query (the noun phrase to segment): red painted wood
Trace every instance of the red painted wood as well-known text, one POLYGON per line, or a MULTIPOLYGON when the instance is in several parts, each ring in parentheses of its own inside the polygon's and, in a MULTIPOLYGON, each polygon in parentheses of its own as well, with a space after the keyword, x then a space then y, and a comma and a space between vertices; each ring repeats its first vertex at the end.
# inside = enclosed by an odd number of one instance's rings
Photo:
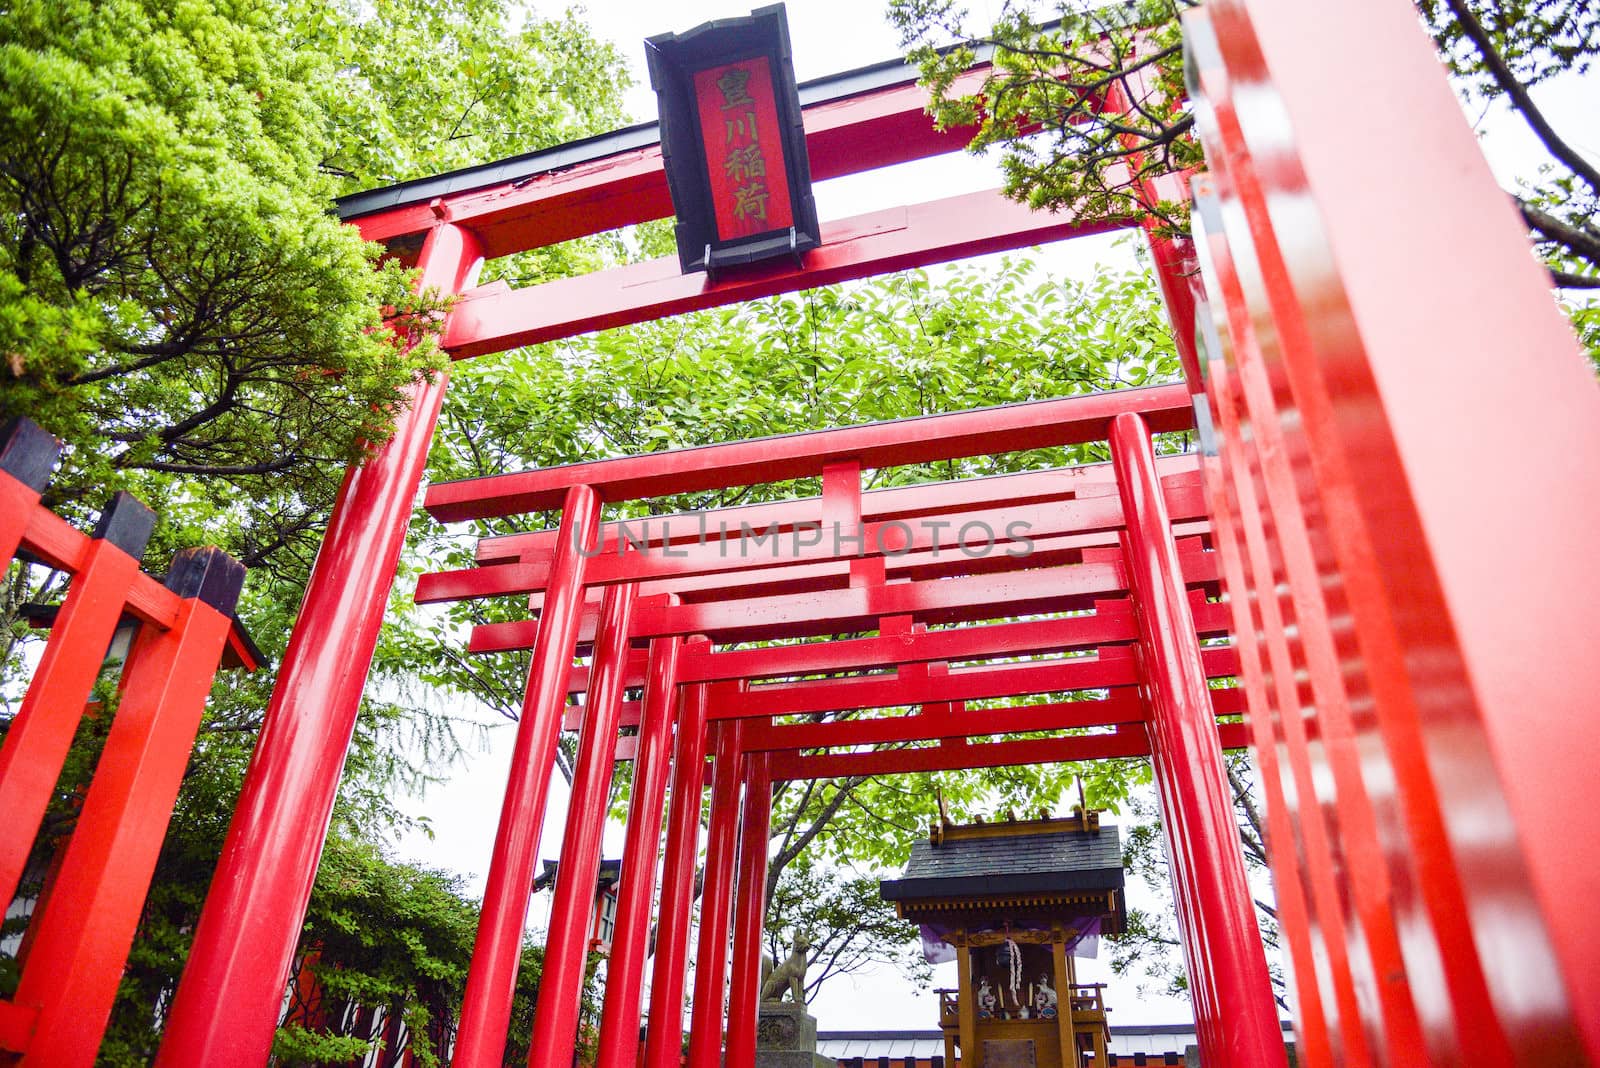
POLYGON ((636 1068, 639 1062, 641 991, 658 861, 678 690, 681 639, 669 638, 651 642, 649 669, 631 786, 626 838, 617 890, 618 899, 611 954, 607 963, 604 1000, 595 1061, 596 1068, 636 1068))
POLYGON ((600 861, 625 678, 624 672, 631 617, 637 592, 633 585, 617 585, 606 592, 595 656, 595 680, 580 735, 567 808, 567 816, 553 896, 530 1049, 530 1068, 547 1064, 549 1051, 571 1048, 576 1044, 578 1019, 600 861))
POLYGON ((607 500, 624 500, 780 481, 818 475, 827 464, 848 460, 869 467, 891 467, 1104 439, 1111 419, 1127 410, 1142 413, 1155 431, 1187 430, 1194 418, 1187 391, 1180 386, 1157 386, 885 422, 575 464, 438 484, 428 488, 424 506, 443 523, 544 510, 556 505, 567 486, 590 485, 607 500))
MULTIPOLYGON (((1385 1052, 1406 1064, 1531 1060, 1578 1063, 1600 1054, 1600 919, 1569 904, 1598 886, 1584 835, 1548 818, 1596 794, 1586 762, 1552 755, 1548 739, 1559 736, 1562 755, 1592 749, 1599 729, 1587 709, 1600 667, 1580 650, 1577 624, 1600 589, 1600 572, 1580 533, 1594 524, 1593 495, 1573 493, 1571 459, 1600 442, 1600 401, 1527 251, 1525 230, 1489 173, 1408 7, 1378 0, 1292 11, 1255 0, 1226 0, 1191 18, 1207 150, 1252 337, 1230 339, 1243 372, 1259 356, 1259 378, 1239 381, 1253 421, 1277 426, 1290 478, 1263 463, 1256 505, 1268 534, 1299 522, 1307 542, 1273 546, 1298 597, 1292 604, 1312 646, 1300 655, 1323 693, 1348 694, 1353 744, 1370 772, 1372 828, 1340 824, 1348 849, 1382 851, 1393 918, 1423 1045, 1385 1052), (1467 472, 1447 444, 1488 429, 1517 442, 1515 476, 1507 453, 1467 472), (1418 286, 1394 284, 1398 225, 1409 247, 1426 247, 1437 265, 1418 286), (1333 104, 1325 81, 1355 39, 1383 39, 1333 104), (1403 97, 1408 121, 1364 137, 1356 114, 1403 97), (1471 506, 1485 480, 1514 487, 1486 514, 1471 506), (1373 183, 1398 167, 1410 176, 1402 195, 1382 196, 1373 183), (1522 375, 1499 389, 1502 354, 1515 345, 1522 375), (1325 611, 1338 658, 1327 657, 1316 623, 1325 611), (1533 1001, 1503 996, 1510 975, 1517 989, 1540 991, 1533 1001), (1561 669, 1528 673, 1529 656, 1561 669), (1541 530, 1540 548, 1528 551, 1526 531, 1541 530)), ((1337 743, 1325 755, 1286 751, 1280 779, 1340 771, 1337 743)), ((1376 997, 1362 1007, 1368 1033, 1393 1034, 1376 997)), ((1376 896, 1376 889, 1341 877, 1341 892, 1376 896)), ((1358 784, 1328 776, 1341 801, 1358 784)), ((1253 574, 1260 601, 1276 576, 1253 574)), ((1338 742, 1337 706, 1325 733, 1338 742)))
POLYGON ((698 951, 695 958, 695 980, 687 1068, 717 1068, 721 1064, 724 1027, 724 988, 727 974, 732 901, 736 872, 736 849, 740 816, 741 758, 740 725, 737 721, 717 725, 703 891, 700 899, 698 951))
MULTIPOLYGON (((289 973, 360 700, 445 387, 444 375, 411 387, 389 443, 347 473, 326 532, 276 684, 187 963, 166 1022, 158 1067, 256 1068, 268 1058, 289 973)), ((473 283, 483 254, 469 233, 440 224, 424 246, 420 283, 452 293, 473 283)))
POLYGON ((1112 422, 1110 445, 1127 522, 1124 542, 1140 633, 1141 685, 1149 697, 1151 715, 1147 725, 1169 863, 1203 1059, 1209 1063, 1284 1068, 1287 1061, 1238 838, 1230 788, 1225 779, 1207 683, 1206 655, 1197 641, 1146 424, 1131 413, 1112 422))
MULTIPOLYGON (((490 257, 541 247, 673 214, 658 144, 512 182, 500 182, 456 192, 431 202, 366 214, 353 221, 367 241, 384 241, 429 230, 442 217, 475 233, 490 257)), ((803 110, 812 180, 819 181, 963 149, 973 132, 969 129, 936 130, 925 110, 928 94, 908 77, 907 83, 846 98, 816 103, 803 110)), ((974 87, 981 83, 985 67, 958 78, 958 86, 974 87)))
POLYGON ((741 819, 737 892, 732 922, 733 940, 726 1046, 726 1064, 754 1064, 761 961, 764 950, 764 930, 772 793, 768 756, 763 753, 745 753, 745 804, 741 819))
POLYGON ((496 282, 465 294, 447 318, 443 345, 454 358, 469 358, 599 330, 896 271, 1123 228, 1122 221, 1083 221, 1068 213, 1035 212, 995 191, 967 194, 821 224, 821 246, 805 255, 802 265, 780 260, 710 279, 705 273, 682 274, 675 256, 552 281, 519 290, 496 282))
MULTIPOLYGON (((1085 495, 1104 495, 1115 478, 1109 462, 873 490, 861 493, 861 518, 871 522, 944 515, 986 505, 1039 503, 1085 495)), ((737 532, 742 525, 761 530, 774 526, 786 534, 798 524, 822 522, 823 499, 819 496, 788 501, 777 501, 602 524, 599 543, 602 555, 617 553, 625 535, 631 548, 658 553, 662 546, 699 542, 709 533, 724 529, 737 532)), ((554 551, 556 531, 545 530, 481 538, 475 556, 479 564, 546 561, 554 551)), ((1199 457, 1191 453, 1160 457, 1157 462, 1165 479, 1199 470, 1199 457)))
POLYGON ((9 829, 0 839, 0 900, 13 900, 27 857, 55 787, 139 567, 140 562, 109 541, 83 538, 87 544, 81 569, 74 574, 43 653, 0 748, 0 807, 9 829))
MULTIPOLYGON (((1213 513, 1219 517, 1217 537, 1235 621, 1234 634, 1241 661, 1241 685, 1248 698, 1251 745, 1257 769, 1268 836, 1275 845, 1267 853, 1273 876, 1274 898, 1288 955, 1284 963, 1290 989, 1294 994, 1297 1055, 1310 1068, 1331 1068, 1336 1063, 1311 943, 1310 911, 1297 859, 1294 834, 1275 739, 1278 715, 1266 678, 1259 638, 1261 630, 1253 571, 1241 550, 1243 516, 1257 514, 1251 481, 1230 476, 1225 466, 1239 465, 1243 448, 1230 449, 1228 462, 1214 456, 1207 472, 1213 513)), ((1209 397, 1216 410, 1218 431, 1231 441, 1240 441, 1232 396, 1234 388, 1218 352, 1208 364, 1209 397)), ((1211 245, 1213 259, 1219 254, 1211 245)))
MULTIPOLYGON (((1287 813, 1293 832, 1282 840, 1297 845, 1284 859, 1298 864, 1302 851, 1316 858, 1301 874, 1314 888, 1319 910, 1335 909, 1329 928, 1343 926, 1347 945, 1331 947, 1349 958, 1350 982, 1331 985, 1333 975, 1318 976, 1343 1001, 1338 1018, 1345 1028, 1359 1031, 1342 1041, 1375 1050, 1421 1050, 1423 1046, 1393 908, 1394 880, 1409 881, 1410 874, 1393 868, 1380 838, 1378 811, 1392 822, 1391 766, 1381 751, 1362 750, 1341 664, 1360 653, 1331 620, 1345 611, 1342 595, 1319 584, 1317 558, 1326 559, 1327 541, 1315 542, 1301 505, 1295 470, 1305 470, 1308 460, 1297 442, 1287 441, 1274 415, 1271 388, 1254 326, 1248 320, 1241 282, 1221 234, 1206 238, 1211 260, 1208 277, 1219 292, 1229 292, 1227 329, 1238 366, 1231 370, 1214 360, 1218 392, 1226 385, 1230 396, 1218 398, 1219 424, 1238 434, 1234 395, 1252 430, 1249 444, 1231 451, 1237 478, 1248 479, 1252 507, 1236 521, 1256 574, 1266 574, 1269 589, 1287 590, 1290 596, 1261 598, 1263 644, 1272 658, 1272 679, 1304 679, 1300 687, 1276 687, 1298 714, 1276 718, 1283 745, 1295 751, 1285 763, 1295 780, 1289 794, 1301 804, 1287 813), (1264 500, 1278 517, 1269 540, 1256 501, 1264 500)), ((1325 972, 1327 953, 1319 949, 1319 965, 1325 972)))
POLYGON ((691 78, 718 241, 731 241, 791 227, 794 223, 784 141, 781 135, 770 59, 762 55, 694 71, 691 78))
POLYGON ((499 1068, 503 1060, 521 944, 559 730, 559 713, 565 701, 565 682, 576 642, 577 615, 581 604, 584 558, 578 549, 593 544, 600 508, 598 497, 584 486, 569 490, 562 517, 570 535, 564 540, 565 558, 558 558, 557 574, 562 580, 553 585, 531 661, 528 682, 468 977, 453 1067, 458 1068, 499 1068))
MULTIPOLYGON (((874 676, 753 686, 737 694, 723 692, 721 683, 715 692, 722 696, 710 714, 713 719, 802 714, 1056 693, 1136 684, 1138 676, 1130 651, 1107 648, 1100 655, 952 670, 946 674, 914 678, 874 676)), ((1237 671, 1237 657, 1230 647, 1212 647, 1203 651, 1203 666, 1209 677, 1229 677, 1237 671)))
MULTIPOLYGON (((700 822, 704 792, 703 781, 707 742, 706 721, 708 686, 700 685, 684 687, 676 741, 655 958, 650 989, 650 1007, 643 1068, 679 1068, 681 1061, 683 997, 700 822)), ((691 651, 697 643, 692 639, 685 647, 691 651)))
MULTIPOLYGON (((1037 542, 1065 535, 1114 532, 1121 524, 1120 508, 1112 498, 1089 497, 1032 504, 1007 504, 969 511, 953 519, 922 517, 852 525, 832 524, 800 528, 787 535, 758 531, 732 532, 730 538, 657 551, 597 555, 589 565, 595 585, 785 568, 798 564, 885 557, 890 559, 917 554, 920 562, 944 557, 948 570, 971 574, 966 562, 994 556, 1001 568, 1014 569, 1042 564, 1034 559, 1037 542)), ((516 563, 425 575, 419 581, 417 600, 422 603, 538 591, 546 580, 548 564, 516 563)), ((1188 518, 1203 506, 1197 477, 1172 487, 1181 513, 1188 518)))
POLYGON ((28 1068, 85 1068, 95 1062, 181 782, 232 621, 203 602, 185 600, 175 626, 165 632, 146 627, 131 651, 122 680, 123 694, 48 899, 30 928, 30 945, 15 1000, 40 1007, 22 1064, 28 1068))
MULTIPOLYGON (((983 621, 998 617, 1047 612, 1091 610, 1097 602, 1127 590, 1120 563, 1085 563, 1037 570, 891 584, 878 587, 839 589, 726 602, 640 607, 635 626, 636 637, 706 634, 719 642, 741 642, 812 636, 874 629, 882 616, 910 615, 929 624, 983 621)), ((536 627, 528 620, 475 627, 469 647, 475 653, 528 647, 536 627)), ((1191 554, 1190 579, 1198 585, 1216 580, 1215 563, 1207 554, 1191 554)))
POLYGON ((21 543, 39 503, 40 491, 34 489, 15 478, 6 471, 0 470, 0 560, 9 565, 21 543))

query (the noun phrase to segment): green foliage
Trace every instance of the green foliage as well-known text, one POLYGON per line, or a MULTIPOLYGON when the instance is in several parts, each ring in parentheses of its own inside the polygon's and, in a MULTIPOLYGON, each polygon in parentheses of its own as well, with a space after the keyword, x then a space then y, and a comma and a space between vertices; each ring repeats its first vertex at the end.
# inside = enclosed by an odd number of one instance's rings
POLYGON ((1501 101, 1528 126, 1552 160, 1533 175, 1520 175, 1515 195, 1541 258, 1549 267, 1556 285, 1569 289, 1600 289, 1600 167, 1553 127, 1528 89, 1561 73, 1586 73, 1600 51, 1600 8, 1581 0, 1417 0, 1418 6, 1466 104, 1481 108, 1486 101, 1501 101))
POLYGON ((1600 300, 1591 300, 1586 301, 1568 300, 1563 305, 1580 343, 1596 372, 1600 375, 1600 300))
POLYGON ((1496 79, 1460 19, 1460 11, 1468 11, 1490 38, 1509 71, 1522 86, 1533 86, 1566 72, 1586 72, 1600 49, 1600 9, 1586 0, 1416 0, 1416 4, 1453 76, 1463 88, 1479 96, 1491 98, 1504 95, 1508 87, 1496 79))
MULTIPOLYGON (((1050 210, 1071 210, 1088 219, 1136 216, 1153 219, 1159 232, 1187 232, 1187 211, 1158 180, 1163 173, 1205 166, 1184 96, 1180 15, 1198 0, 1136 0, 1089 9, 1066 0, 1006 0, 991 27, 974 28, 959 0, 889 0, 888 12, 933 98, 930 111, 943 127, 974 127, 973 152, 999 148, 1007 195, 1050 210), (992 67, 976 79, 960 77, 980 54, 992 54, 992 67)), ((1485 101, 1503 100, 1535 135, 1553 161, 1534 175, 1523 175, 1514 192, 1536 247, 1558 288, 1600 289, 1600 168, 1555 130, 1527 89, 1564 72, 1586 72, 1600 51, 1600 6, 1585 0, 1414 0, 1463 99, 1475 114, 1485 101)))
POLYGON ((975 33, 957 0, 889 0, 889 15, 932 95, 931 113, 942 128, 976 127, 969 150, 980 154, 999 147, 1006 194, 1036 208, 1071 211, 1087 221, 1152 216, 1166 233, 1187 231, 1187 206, 1147 187, 1146 180, 1203 164, 1190 113, 1183 106, 1182 46, 1178 15, 1196 0, 1142 0, 1087 10, 1080 4, 1005 3, 991 29, 975 33), (977 80, 962 77, 982 55, 989 55, 992 66, 977 80))
POLYGON ((555 17, 540 17, 521 0, 283 0, 284 21, 302 48, 328 57, 328 70, 311 92, 331 120, 329 136, 319 161, 325 170, 344 179, 347 190, 372 187, 478 164, 571 141, 623 125, 620 97, 631 81, 614 46, 596 39, 577 13, 570 9, 555 17))
POLYGON ((410 345, 379 327, 382 306, 413 305, 403 271, 374 269, 373 253, 325 211, 333 186, 318 170, 326 123, 307 87, 317 80, 320 60, 284 47, 268 6, 248 0, 197 0, 177 6, 132 0, 54 3, 23 0, 0 15, 0 329, 0 414, 26 413, 68 441, 70 452, 51 489, 51 501, 73 518, 83 518, 116 489, 132 489, 164 517, 155 553, 198 541, 221 541, 253 567, 267 562, 286 540, 311 538, 337 485, 337 469, 383 436, 399 390, 439 359, 431 344, 410 345))
POLYGON ((411 1039, 409 1048, 423 1067, 442 1063, 455 1009, 463 991, 476 925, 476 910, 464 895, 459 876, 389 861, 375 845, 338 837, 331 839, 319 868, 303 946, 312 955, 293 989, 288 1017, 274 1050, 284 1063, 345 1063, 365 1053, 382 1024, 346 1009, 349 1005, 403 1017, 411 1039))

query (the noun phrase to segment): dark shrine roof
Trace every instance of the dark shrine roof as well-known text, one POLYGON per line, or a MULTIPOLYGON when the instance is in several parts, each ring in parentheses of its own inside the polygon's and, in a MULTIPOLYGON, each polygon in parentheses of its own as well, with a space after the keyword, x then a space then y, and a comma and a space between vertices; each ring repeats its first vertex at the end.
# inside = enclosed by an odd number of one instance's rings
MULTIPOLYGON (((617 884, 620 877, 621 859, 602 859, 597 876, 597 891, 606 889, 617 884)), ((539 892, 552 884, 556 880, 558 869, 558 861, 547 859, 543 861, 543 871, 537 876, 533 888, 534 892, 539 892)))
POLYGON ((887 901, 902 901, 1012 894, 1122 890, 1124 883, 1119 831, 1115 826, 1099 826, 1096 830, 985 837, 949 838, 936 845, 925 838, 914 843, 906 869, 899 878, 880 882, 880 894, 887 901))

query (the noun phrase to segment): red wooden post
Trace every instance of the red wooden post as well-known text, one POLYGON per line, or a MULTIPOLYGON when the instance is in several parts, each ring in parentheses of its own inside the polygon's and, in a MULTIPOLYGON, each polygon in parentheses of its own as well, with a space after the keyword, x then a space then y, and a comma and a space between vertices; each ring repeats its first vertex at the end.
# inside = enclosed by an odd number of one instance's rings
MULTIPOLYGON (((1317 542, 1298 498, 1296 471, 1304 469, 1305 454, 1286 439, 1273 409, 1271 380, 1241 286, 1260 284, 1254 263, 1235 264, 1220 227, 1220 212, 1208 178, 1197 184, 1196 216, 1205 234, 1207 281, 1225 306, 1233 367, 1218 355, 1210 361, 1208 390, 1220 433, 1240 443, 1228 449, 1229 486, 1219 464, 1214 491, 1250 503, 1243 509, 1222 499, 1213 509, 1228 552, 1238 555, 1238 575, 1229 578, 1241 651, 1248 641, 1262 648, 1242 658, 1244 679, 1261 690, 1252 706, 1274 712, 1251 717, 1267 730, 1258 739, 1276 751, 1258 759, 1269 818, 1282 817, 1271 841, 1290 843, 1272 858, 1280 899, 1292 899, 1303 881, 1316 908, 1296 924, 1283 920, 1305 978, 1322 983, 1327 993, 1302 994, 1298 1016, 1303 1030, 1317 1026, 1309 1017, 1326 1017, 1323 1002, 1343 997, 1337 1016, 1347 1049, 1363 1044, 1395 1063, 1427 1058, 1395 919, 1395 881, 1410 881, 1381 847, 1380 816, 1394 818, 1388 772, 1359 743, 1357 724, 1363 717, 1345 686, 1344 662, 1356 654, 1334 621, 1347 611, 1342 598, 1317 579, 1317 542), (1313 934, 1330 945, 1310 949, 1313 934), (1255 596, 1258 587, 1278 591, 1272 596, 1255 596), (1266 520, 1263 504, 1278 518, 1266 520)), ((1490 1051, 1497 1040, 1486 1034, 1477 1048, 1490 1051)))
MULTIPOLYGON (((708 685, 686 686, 678 720, 668 825, 644 1061, 645 1068, 678 1068, 681 1062, 683 1002, 689 933, 703 799, 708 685)), ((690 649, 705 642, 690 639, 690 649)))
MULTIPOLYGON (((1251 732, 1269 841, 1279 843, 1294 841, 1275 734, 1276 709, 1266 684, 1258 620, 1259 608, 1241 544, 1251 537, 1260 538, 1260 518, 1251 481, 1229 473, 1240 466, 1242 450, 1230 449, 1230 458, 1210 457, 1206 465, 1213 512, 1218 518, 1215 534, 1218 555, 1223 558, 1226 583, 1235 620, 1234 633, 1240 656, 1242 682, 1249 699, 1251 732), (1244 516, 1256 517, 1246 531, 1244 516)), ((1297 862, 1297 850, 1275 846, 1268 855, 1273 875, 1273 889, 1287 955, 1285 966, 1293 993, 1298 1060, 1309 1068, 1332 1068, 1336 1061, 1311 946, 1310 909, 1297 862)), ((1234 440, 1238 435, 1232 382, 1219 353, 1211 353, 1206 377, 1208 398, 1215 411, 1218 432, 1234 440)), ((1208 240, 1210 273, 1218 260, 1218 249, 1208 240)))
POLYGON ((699 937, 687 1068, 718 1068, 722 1060, 723 1014, 728 951, 730 911, 735 871, 740 798, 740 724, 735 720, 719 727, 715 745, 710 823, 707 845, 704 884, 701 899, 699 937))
POLYGON ((503 1060, 521 944, 565 694, 583 602, 584 553, 595 545, 601 503, 592 489, 578 485, 567 491, 551 583, 545 598, 492 859, 466 988, 454 1068, 499 1068, 503 1060))
POLYGON ((43 1068, 87 1068, 95 1059, 215 673, 231 624, 231 613, 244 578, 244 568, 217 549, 180 553, 169 574, 167 587, 185 598, 171 629, 143 628, 123 673, 123 694, 46 906, 35 920, 28 959, 14 1000, 41 1007, 22 1065, 43 1068))
POLYGON ((677 676, 682 640, 668 637, 651 643, 633 776, 611 956, 607 964, 606 985, 596 1062, 597 1068, 635 1068, 638 1062, 641 991, 661 834, 662 819, 670 759, 674 713, 679 703, 677 676))
POLYGON ((1203 1060, 1243 1068, 1284 1068, 1285 1052, 1241 853, 1201 654, 1147 428, 1141 417, 1128 413, 1111 421, 1110 444, 1125 516, 1124 551, 1139 625, 1143 683, 1152 716, 1147 726, 1203 1060))
POLYGON ((584 723, 581 729, 559 866, 557 872, 530 1050, 530 1068, 566 1059, 564 1051, 574 1048, 606 815, 629 650, 629 626, 638 588, 633 583, 607 588, 602 602, 584 723))
MULTIPOLYGON (((1600 664, 1584 650, 1585 625, 1600 594, 1600 568, 1585 541, 1596 520, 1595 495, 1577 490, 1572 458, 1600 450, 1600 396, 1549 296, 1549 277, 1528 253, 1527 228, 1488 169, 1409 4, 1380 0, 1302 7, 1222 0, 1187 18, 1203 135, 1233 254, 1271 393, 1269 411, 1248 413, 1279 428, 1315 559, 1299 588, 1322 595, 1339 644, 1338 676, 1317 681, 1349 692, 1364 771, 1372 775, 1376 841, 1393 873, 1390 903, 1428 1056, 1437 1062, 1577 1063, 1600 1055, 1600 916, 1570 904, 1599 894, 1600 824, 1550 817, 1593 807, 1595 778, 1587 754, 1600 743, 1592 695, 1600 690, 1600 664), (1479 450, 1469 466, 1447 444, 1484 435, 1518 442, 1514 451, 1479 450), (1431 270, 1397 284, 1396 257, 1403 248, 1428 248, 1431 270), (1373 129, 1358 117, 1400 98, 1406 121, 1373 129), (1372 41, 1355 68, 1347 62, 1355 40, 1372 41), (1504 376, 1504 352, 1518 352, 1518 375, 1504 376), (1380 190, 1394 172, 1409 175, 1402 190, 1380 190), (1343 71, 1338 95, 1326 90, 1334 70, 1343 71), (1506 997, 1508 985, 1537 998, 1506 997)), ((1267 531, 1296 521, 1276 494, 1257 496, 1267 531)), ((1257 598, 1272 594, 1273 575, 1256 574, 1257 598)), ((1318 663, 1296 658, 1297 670, 1319 677, 1318 663)), ((1253 445, 1227 438, 1223 451, 1253 445)))
MULTIPOLYGON (((187 965, 169 1014, 157 1063, 162 1068, 258 1068, 268 1056, 358 708, 446 384, 443 374, 411 387, 408 406, 397 416, 394 436, 371 459, 347 472, 315 565, 200 920, 187 965)), ((483 257, 472 234, 443 222, 429 234, 421 256, 421 283, 452 294, 474 283, 483 257)))
POLYGON ((745 803, 741 829, 738 886, 733 921, 733 951, 728 1016, 726 1064, 733 1065, 753 1065, 755 1056, 757 1015, 760 992, 760 963, 762 950, 771 817, 771 783, 768 754, 758 753, 745 755, 745 803))
POLYGON ((30 849, 70 749, 77 728, 139 570, 139 560, 155 522, 154 514, 131 496, 119 492, 103 514, 81 568, 73 576, 43 654, 0 749, 0 808, 9 829, 0 839, 0 899, 8 903, 14 898, 30 849))
POLYGON ((1203 386, 1196 340, 1196 304, 1193 275, 1197 268, 1192 241, 1157 235, 1147 226, 1146 236, 1161 293, 1186 381, 1193 392, 1201 392, 1203 386))

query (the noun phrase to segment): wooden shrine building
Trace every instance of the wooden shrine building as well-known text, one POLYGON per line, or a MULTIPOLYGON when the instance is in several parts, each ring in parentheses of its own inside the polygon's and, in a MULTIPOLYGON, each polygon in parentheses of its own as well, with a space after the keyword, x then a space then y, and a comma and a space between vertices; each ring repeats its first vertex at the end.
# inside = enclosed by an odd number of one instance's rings
POLYGON ((1122 932, 1125 926, 1124 875, 1117 827, 1100 825, 1098 811, 1070 816, 954 826, 944 817, 931 828, 928 840, 916 842, 902 877, 881 882, 881 896, 895 904, 900 917, 919 924, 930 960, 958 960, 958 988, 941 991, 940 1021, 947 1064, 955 1064, 959 1049, 962 1068, 1011 1068, 1015 1066, 1081 1066, 1090 1054, 1096 1067, 1107 1064, 1107 1022, 1101 984, 1078 984, 1072 954, 1085 940, 1122 932))

